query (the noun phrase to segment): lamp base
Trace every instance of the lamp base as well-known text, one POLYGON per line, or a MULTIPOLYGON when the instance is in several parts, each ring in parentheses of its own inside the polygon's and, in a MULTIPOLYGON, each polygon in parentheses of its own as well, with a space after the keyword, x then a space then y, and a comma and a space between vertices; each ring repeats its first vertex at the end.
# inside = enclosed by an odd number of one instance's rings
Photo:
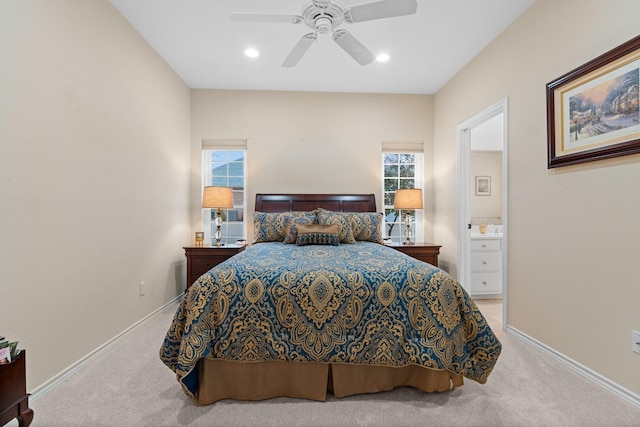
POLYGON ((406 212, 405 220, 406 224, 405 232, 404 233, 405 239, 402 243, 402 245, 413 245, 414 243, 411 238, 412 237, 411 226, 411 216, 409 212, 406 212))
POLYGON ((215 221, 216 229, 212 237, 212 247, 213 246, 219 247, 220 246, 224 246, 224 244, 221 240, 223 235, 221 228, 222 221, 221 214, 221 210, 217 208, 215 221), (214 242, 213 238, 216 238, 214 242))

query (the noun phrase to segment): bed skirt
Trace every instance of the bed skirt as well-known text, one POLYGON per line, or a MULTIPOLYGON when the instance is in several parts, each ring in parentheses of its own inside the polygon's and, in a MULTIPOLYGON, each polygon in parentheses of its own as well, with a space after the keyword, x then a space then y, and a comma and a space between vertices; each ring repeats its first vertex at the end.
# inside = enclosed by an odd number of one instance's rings
POLYGON ((220 360, 200 359, 199 384, 196 398, 198 404, 204 405, 225 399, 248 400, 253 401, 279 397, 290 397, 322 401, 326 400, 327 392, 331 392, 335 397, 339 398, 357 394, 372 393, 391 390, 396 387, 409 386, 428 392, 442 392, 463 385, 463 377, 448 371, 439 371, 417 366, 393 367, 384 367, 361 365, 309 363, 291 362, 266 362, 244 363, 220 360))

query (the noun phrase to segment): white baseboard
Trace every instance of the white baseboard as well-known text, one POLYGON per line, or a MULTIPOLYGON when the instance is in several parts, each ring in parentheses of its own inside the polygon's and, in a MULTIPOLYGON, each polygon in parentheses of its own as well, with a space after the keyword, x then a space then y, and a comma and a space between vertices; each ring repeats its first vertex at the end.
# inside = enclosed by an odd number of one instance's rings
POLYGON ((587 367, 546 345, 526 334, 511 326, 507 326, 506 331, 512 335, 535 347, 556 360, 592 381, 636 406, 640 409, 640 396, 601 375, 587 367))
POLYGON ((75 373, 81 368, 102 354, 115 344, 119 340, 123 338, 141 326, 159 313, 167 307, 184 296, 184 294, 180 294, 159 308, 155 310, 117 335, 105 343, 71 365, 35 389, 31 392, 30 401, 35 401, 42 396, 75 373))

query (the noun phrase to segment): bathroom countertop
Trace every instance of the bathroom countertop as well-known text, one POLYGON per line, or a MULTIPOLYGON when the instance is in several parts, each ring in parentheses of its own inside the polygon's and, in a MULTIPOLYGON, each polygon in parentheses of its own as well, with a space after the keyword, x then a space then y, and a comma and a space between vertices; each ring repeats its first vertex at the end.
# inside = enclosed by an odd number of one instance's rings
POLYGON ((488 233, 484 234, 478 233, 473 233, 472 231, 471 235, 471 239, 476 240, 502 240, 504 234, 500 233, 488 233))
POLYGON ((471 239, 478 240, 502 240, 503 236, 503 225, 499 224, 497 225, 491 224, 487 224, 487 233, 481 234, 478 225, 472 225, 470 230, 471 234, 470 235, 471 239))

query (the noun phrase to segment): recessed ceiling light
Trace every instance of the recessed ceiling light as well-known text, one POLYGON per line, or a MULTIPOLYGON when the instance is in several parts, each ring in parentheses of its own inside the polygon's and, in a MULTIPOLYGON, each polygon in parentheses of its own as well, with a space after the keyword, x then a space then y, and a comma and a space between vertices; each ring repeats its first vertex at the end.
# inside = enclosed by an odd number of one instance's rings
POLYGON ((390 57, 390 55, 386 53, 381 53, 376 57, 376 61, 379 62, 385 62, 389 61, 390 57))
POLYGON ((255 49, 253 48, 246 48, 244 52, 245 55, 251 58, 255 58, 259 56, 259 52, 255 49))

